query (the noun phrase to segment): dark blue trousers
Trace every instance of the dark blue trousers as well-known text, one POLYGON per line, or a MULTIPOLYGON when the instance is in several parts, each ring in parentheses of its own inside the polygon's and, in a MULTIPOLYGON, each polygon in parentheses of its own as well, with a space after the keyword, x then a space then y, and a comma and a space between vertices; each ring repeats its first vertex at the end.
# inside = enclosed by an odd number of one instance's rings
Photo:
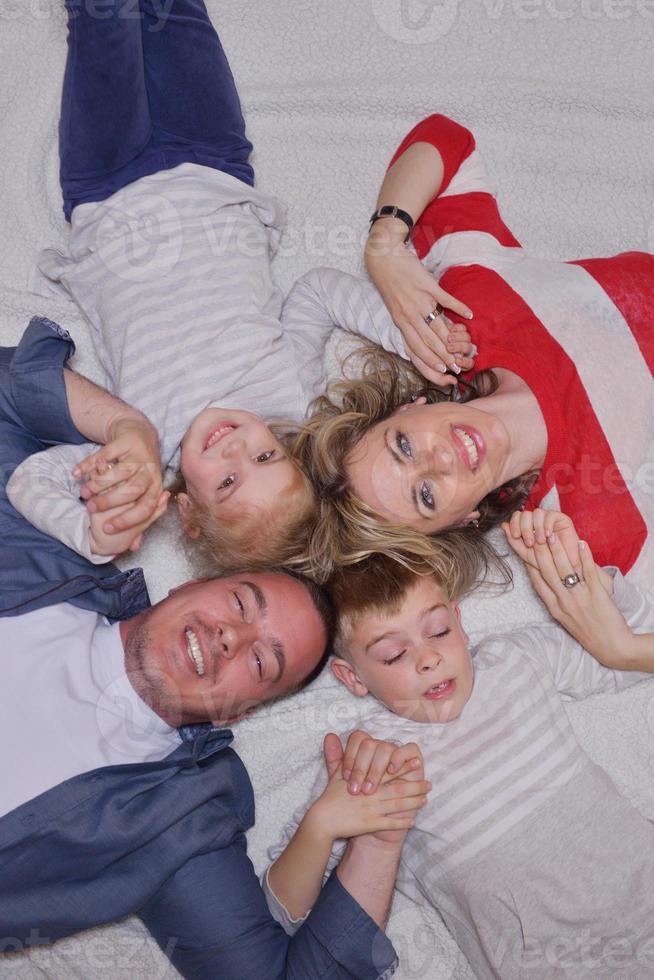
POLYGON ((245 135, 245 126, 232 73, 217 34, 210 21, 203 0, 65 0, 68 13, 68 55, 63 85, 60 130, 60 175, 67 221, 77 203, 101 201, 140 177, 190 161, 217 169, 252 185, 255 177, 248 160, 252 147, 245 135))

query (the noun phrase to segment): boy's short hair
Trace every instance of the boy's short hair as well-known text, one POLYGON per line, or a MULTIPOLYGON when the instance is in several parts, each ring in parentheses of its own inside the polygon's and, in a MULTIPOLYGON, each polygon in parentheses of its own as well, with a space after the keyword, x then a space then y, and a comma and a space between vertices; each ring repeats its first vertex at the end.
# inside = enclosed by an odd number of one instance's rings
POLYGON ((431 566, 426 564, 418 569, 408 567, 385 555, 374 554, 360 562, 340 568, 327 583, 337 618, 333 646, 334 654, 349 661, 349 642, 352 632, 359 621, 365 616, 376 613, 385 617, 398 612, 407 594, 423 576, 428 575, 448 594, 448 583, 440 580, 431 566))

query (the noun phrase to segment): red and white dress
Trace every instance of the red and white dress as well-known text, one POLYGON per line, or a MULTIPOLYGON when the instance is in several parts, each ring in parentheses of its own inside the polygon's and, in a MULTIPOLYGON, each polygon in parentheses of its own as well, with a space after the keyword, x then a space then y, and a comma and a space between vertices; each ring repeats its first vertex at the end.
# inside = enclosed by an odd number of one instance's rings
MULTIPOLYGON (((528 503, 566 511, 600 563, 617 565, 623 573, 632 571, 647 585, 654 582, 654 550, 646 544, 654 513, 654 256, 635 251, 610 258, 557 262, 529 255, 503 222, 471 132, 446 117, 434 114, 418 124, 400 145, 390 164, 414 142, 434 144, 442 156, 445 171, 441 189, 416 223, 412 240, 418 257, 440 281, 440 285, 474 310, 474 320, 466 324, 479 351, 474 369, 505 368, 522 377, 538 399, 548 430, 548 450, 540 476, 528 503)), ((383 301, 372 283, 331 270, 314 270, 293 288, 285 314, 292 322, 311 307, 351 330, 372 318, 389 346, 383 301)), ((405 353, 400 339, 396 350, 405 353)))

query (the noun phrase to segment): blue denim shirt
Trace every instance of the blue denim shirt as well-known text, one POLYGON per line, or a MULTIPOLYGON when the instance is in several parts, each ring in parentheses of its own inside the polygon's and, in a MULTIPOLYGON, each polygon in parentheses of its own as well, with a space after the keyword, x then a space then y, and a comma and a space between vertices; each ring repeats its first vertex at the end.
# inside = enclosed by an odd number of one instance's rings
MULTIPOLYGON (((231 747, 232 733, 191 725, 181 731, 181 746, 161 762, 106 767, 71 778, 0 818, 0 936, 12 937, 14 947, 41 944, 132 913, 138 914, 182 975, 200 980, 291 980, 375 980, 393 973, 396 959, 392 944, 332 874, 306 923, 291 939, 272 918, 247 853, 245 832, 254 822, 254 798, 246 768, 231 747)), ((11 507, 3 490, 7 479, 24 457, 59 442, 85 442, 72 423, 66 400, 63 367, 75 348, 67 332, 47 319, 34 318, 16 348, 0 350, 0 549, 0 615, 14 615, 66 600, 113 618, 128 618, 150 605, 141 571, 122 573, 112 566, 96 567, 27 524, 11 507)), ((16 732, 18 765, 21 742, 30 735, 16 732)))
POLYGON ((16 348, 0 348, 0 533, 2 540, 2 563, 0 569, 0 616, 20 614, 63 601, 98 612, 113 620, 131 617, 151 604, 141 569, 121 573, 113 564, 94 566, 81 556, 35 529, 15 511, 6 496, 5 485, 16 467, 28 456, 59 443, 82 443, 87 441, 74 426, 68 409, 62 368, 75 351, 75 346, 67 331, 46 318, 33 318, 16 348))

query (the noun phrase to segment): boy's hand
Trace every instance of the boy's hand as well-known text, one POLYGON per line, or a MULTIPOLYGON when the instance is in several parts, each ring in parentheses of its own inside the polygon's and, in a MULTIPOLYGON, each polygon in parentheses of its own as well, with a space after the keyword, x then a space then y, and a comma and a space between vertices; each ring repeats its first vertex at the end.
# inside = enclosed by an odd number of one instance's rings
POLYGON ((165 512, 170 496, 169 492, 165 491, 161 493, 156 509, 147 520, 136 526, 122 532, 107 534, 103 528, 108 519, 112 522, 130 508, 130 504, 119 506, 107 512, 98 512, 90 514, 89 540, 92 553, 105 556, 114 556, 127 551, 136 552, 140 546, 143 533, 147 528, 165 512))
MULTIPOLYGON (((111 441, 81 462, 72 473, 75 477, 83 481, 79 495, 87 501, 87 508, 92 515, 100 514, 103 518, 102 525, 94 521, 94 533, 99 543, 99 530, 104 535, 116 535, 120 532, 131 532, 133 539, 162 513, 162 477, 157 432, 149 423, 130 420, 116 420, 112 428, 111 441)), ((114 544, 108 553, 114 554, 127 549, 118 547, 114 544)), ((125 539, 121 533, 121 543, 125 539)))
POLYGON ((348 783, 348 791, 355 796, 361 791, 366 794, 373 794, 382 781, 387 781, 420 769, 423 765, 423 758, 420 748, 413 742, 398 746, 390 742, 372 738, 362 731, 356 730, 349 735, 342 762, 343 777, 348 783))
POLYGON ((432 785, 424 780, 413 780, 396 778, 380 787, 377 792, 371 795, 358 794, 354 796, 348 792, 347 783, 343 777, 341 763, 329 740, 338 739, 333 735, 328 735, 325 740, 325 759, 329 775, 329 782, 323 793, 310 809, 305 818, 318 838, 332 842, 337 839, 354 837, 381 832, 405 832, 413 823, 415 811, 421 808, 432 785))
POLYGON ((559 542, 566 552, 572 566, 576 569, 580 566, 579 539, 572 520, 566 515, 554 510, 544 510, 539 508, 532 511, 518 511, 513 514, 509 522, 502 525, 508 544, 527 566, 538 569, 538 563, 534 550, 536 544, 545 545, 550 535, 556 533, 559 542))
POLYGON ((453 323, 441 313, 428 323, 425 318, 439 306, 467 318, 473 315, 464 304, 441 289, 435 277, 425 268, 416 255, 401 243, 391 245, 386 240, 386 229, 373 227, 366 248, 366 267, 371 278, 377 287, 394 322, 402 334, 409 357, 421 374, 438 385, 451 385, 456 383, 456 373, 470 370, 474 364, 474 354, 469 334, 463 325, 453 323))

